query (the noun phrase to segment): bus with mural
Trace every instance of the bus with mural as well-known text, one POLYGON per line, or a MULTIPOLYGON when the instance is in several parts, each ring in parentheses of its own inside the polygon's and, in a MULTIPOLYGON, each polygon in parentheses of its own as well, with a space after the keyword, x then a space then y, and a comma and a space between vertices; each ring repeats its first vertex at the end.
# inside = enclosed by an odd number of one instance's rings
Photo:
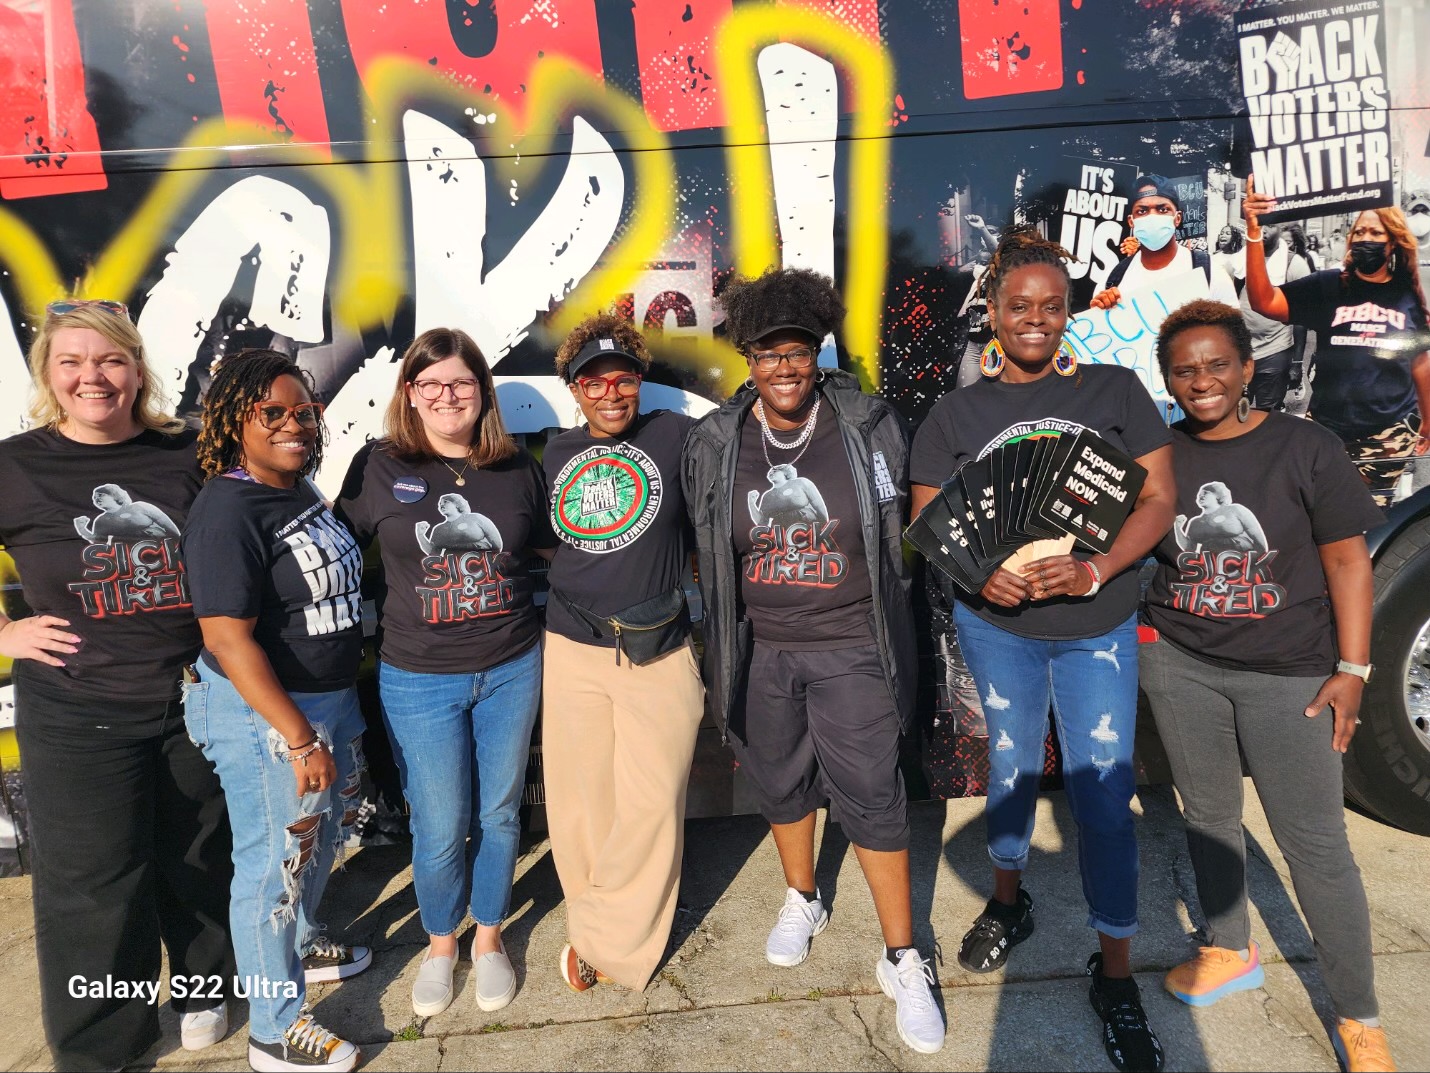
MULTIPOLYGON (((1067 336, 1079 359, 1134 368, 1170 422, 1179 416, 1157 369, 1153 341, 1166 312, 1222 279, 1243 291, 1248 177, 1281 199, 1266 254, 1319 270, 1346 257, 1348 224, 1361 208, 1400 207, 1417 241, 1420 287, 1430 283, 1430 83, 1418 72, 1430 52, 1430 8, 1418 0, 1125 0, 899 0, 404 0, 0 0, 0 436, 27 428, 27 345, 46 302, 68 295, 125 302, 178 413, 192 419, 217 361, 250 345, 290 353, 317 382, 331 436, 318 484, 333 494, 354 454, 380 431, 398 356, 430 326, 462 327, 492 363, 506 423, 538 456, 547 436, 578 419, 551 362, 556 343, 587 313, 613 307, 648 333, 655 358, 642 403, 701 416, 737 389, 746 365, 725 337, 719 296, 727 279, 778 264, 814 268, 836 280, 849 316, 819 356, 893 402, 913 430, 943 394, 971 381, 990 330, 978 283, 1002 228, 1029 223, 1073 252, 1074 317, 1067 336), (1124 294, 1111 308, 1091 308, 1130 251, 1128 206, 1139 175, 1161 176, 1181 205, 1177 237, 1200 267, 1175 285, 1124 294)), ((1370 535, 1376 582, 1372 680, 1346 766, 1348 796, 1384 821, 1430 832, 1430 459, 1415 412, 1391 466, 1385 525, 1370 535)), ((987 776, 987 729, 936 585, 918 598, 923 634, 920 730, 908 753, 911 786, 934 798, 982 794, 987 776)), ((0 669, 0 856, 18 868, 24 851, 23 766, 16 751, 8 661, 0 669)), ((690 815, 730 814, 753 807, 714 728, 705 728, 692 775, 690 815)), ((1315 335, 1299 328, 1279 407, 1316 420, 1315 335)), ((1145 778, 1165 778, 1150 720, 1138 739, 1145 778)), ((6 614, 25 613, 12 565, 2 560, 6 614)), ((540 742, 534 745, 529 800, 540 803, 540 742)))

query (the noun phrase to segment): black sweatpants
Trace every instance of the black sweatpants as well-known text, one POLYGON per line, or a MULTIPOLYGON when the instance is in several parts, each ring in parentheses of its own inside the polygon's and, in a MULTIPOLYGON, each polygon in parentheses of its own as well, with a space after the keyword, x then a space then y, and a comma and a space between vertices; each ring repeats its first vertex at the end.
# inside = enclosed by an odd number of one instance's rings
MULTIPOLYGON (((57 1068, 69 1070, 117 1069, 141 1056, 159 1037, 157 1003, 145 997, 74 997, 76 976, 89 984, 159 981, 162 941, 169 955, 171 977, 219 977, 225 995, 235 970, 228 930, 229 889, 232 876, 231 838, 225 802, 214 768, 190 741, 184 727, 182 702, 176 697, 152 702, 103 702, 61 695, 35 684, 17 662, 16 725, 32 839, 33 899, 44 1028, 57 1068)), ((215 1006, 219 998, 173 998, 179 1013, 215 1006)), ((173 683, 156 683, 157 698, 172 693, 173 683)))

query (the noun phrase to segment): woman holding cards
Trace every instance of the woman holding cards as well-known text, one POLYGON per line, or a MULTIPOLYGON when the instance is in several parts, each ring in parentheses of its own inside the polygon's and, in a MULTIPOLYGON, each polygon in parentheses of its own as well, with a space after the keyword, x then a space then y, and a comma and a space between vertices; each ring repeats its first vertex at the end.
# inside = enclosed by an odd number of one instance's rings
POLYGON ((1207 945, 1165 977, 1166 990, 1189 1005, 1208 1006, 1227 994, 1261 986, 1264 977, 1248 919, 1242 804, 1243 755, 1279 848, 1283 851, 1337 1014, 1336 1049, 1349 1070, 1394 1069, 1377 1011, 1367 898, 1349 846, 1344 818, 1341 761, 1355 731, 1363 687, 1369 673, 1373 569, 1363 534, 1383 519, 1338 438, 1315 423, 1249 408, 1244 399, 1254 371, 1250 334, 1236 308, 1201 300, 1178 309, 1162 325, 1157 348, 1165 383, 1188 417, 1174 429, 1177 510, 1190 518, 1200 509, 1205 523, 1177 525, 1158 549, 1159 567, 1147 595, 1147 612, 1161 639, 1140 648, 1141 675, 1182 801, 1200 902, 1207 918, 1207 945), (1260 538, 1256 545, 1226 539, 1251 527, 1260 538))
POLYGON ((977 594, 958 592, 954 612, 958 641, 982 698, 991 746, 987 808, 989 851, 994 867, 993 895, 963 940, 958 961, 971 972, 993 972, 1033 930, 1032 899, 1019 883, 1029 853, 1050 703, 1057 723, 1065 785, 1077 826, 1083 886, 1101 949, 1088 960, 1092 1005, 1103 1020, 1106 1052, 1120 1070, 1160 1070, 1162 1050, 1147 1021, 1130 967, 1130 939, 1137 929, 1137 847, 1129 802, 1135 791, 1132 755, 1137 693, 1136 573, 1131 568, 1155 546, 1172 525, 1174 495, 1169 431, 1135 372, 1115 366, 1081 366, 1061 340, 1069 318, 1069 253, 1029 228, 1005 232, 984 280, 996 336, 984 351, 982 381, 943 396, 915 437, 910 464, 914 513, 921 511, 956 470, 1038 425, 1066 436, 1088 428, 1146 468, 1147 477, 1134 506, 1106 554, 1057 554, 1029 561, 1013 571, 1000 566, 977 594))

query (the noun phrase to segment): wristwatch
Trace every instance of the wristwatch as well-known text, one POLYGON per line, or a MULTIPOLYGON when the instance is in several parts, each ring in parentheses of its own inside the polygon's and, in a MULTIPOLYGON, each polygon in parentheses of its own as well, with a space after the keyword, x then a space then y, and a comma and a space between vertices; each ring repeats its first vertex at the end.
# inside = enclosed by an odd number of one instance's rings
POLYGON ((1362 665, 1349 662, 1345 660, 1339 660, 1336 669, 1338 673, 1346 673, 1360 678, 1365 682, 1369 682, 1373 669, 1373 665, 1369 664, 1362 665))

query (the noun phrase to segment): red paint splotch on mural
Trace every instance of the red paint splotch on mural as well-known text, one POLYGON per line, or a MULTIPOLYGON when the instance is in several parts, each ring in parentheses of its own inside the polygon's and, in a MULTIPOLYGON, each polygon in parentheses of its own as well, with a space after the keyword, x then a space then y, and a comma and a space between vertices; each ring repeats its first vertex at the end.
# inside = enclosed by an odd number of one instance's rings
POLYGON ((329 130, 306 0, 267 0, 263 5, 209 4, 207 14, 213 65, 225 117, 231 122, 252 122, 273 131, 274 135, 289 141, 311 143, 325 151, 329 140, 329 130))
POLYGON ((88 109, 83 65, 75 28, 71 0, 48 0, 42 5, 0 5, 0 197, 10 199, 103 189, 107 186, 95 122, 88 109))
POLYGON ((991 0, 958 0, 964 92, 969 100, 1057 89, 1063 85, 1061 20, 1058 0, 1024 0, 1014 3, 991 0))

